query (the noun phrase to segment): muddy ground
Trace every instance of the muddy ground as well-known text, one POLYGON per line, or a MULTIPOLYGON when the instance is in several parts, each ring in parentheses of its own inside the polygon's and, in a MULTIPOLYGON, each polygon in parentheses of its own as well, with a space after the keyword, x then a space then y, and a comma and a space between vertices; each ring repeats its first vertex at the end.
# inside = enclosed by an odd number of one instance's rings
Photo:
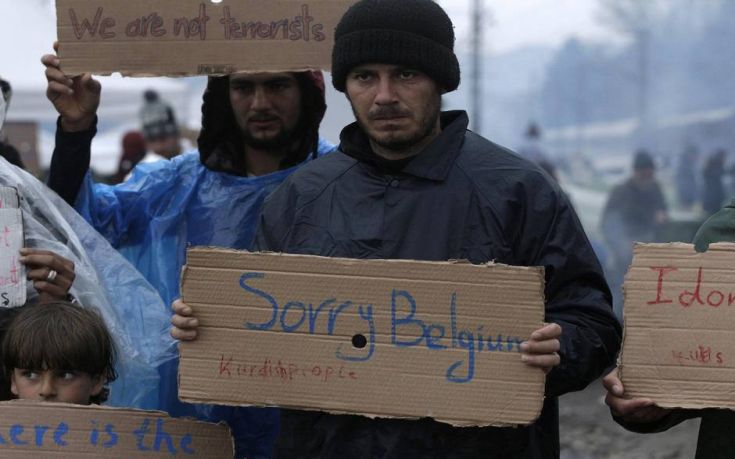
POLYGON ((560 423, 561 459, 694 459, 699 420, 687 421, 664 433, 645 435, 628 432, 613 421, 603 400, 605 391, 598 380, 584 391, 566 395, 560 398, 560 423))

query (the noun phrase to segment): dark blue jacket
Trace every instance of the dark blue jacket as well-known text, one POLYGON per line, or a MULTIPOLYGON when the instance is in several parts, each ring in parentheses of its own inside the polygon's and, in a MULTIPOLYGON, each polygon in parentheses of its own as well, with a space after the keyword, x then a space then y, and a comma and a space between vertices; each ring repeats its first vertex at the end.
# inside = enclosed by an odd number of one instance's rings
POLYGON ((474 263, 497 262, 514 265, 546 267, 546 320, 562 325, 561 365, 548 374, 545 405, 539 420, 530 426, 518 428, 456 428, 430 420, 376 420, 355 416, 339 416, 315 412, 283 411, 279 447, 279 457, 457 457, 550 458, 559 456, 557 396, 584 388, 614 362, 622 332, 610 308, 610 294, 600 267, 578 219, 564 194, 537 166, 467 130, 468 119, 464 112, 449 112, 442 115, 442 133, 413 160, 394 163, 383 160, 371 151, 367 138, 357 125, 350 125, 342 132, 340 150, 300 168, 266 199, 256 240, 257 249, 338 257, 435 260, 467 259, 474 263))

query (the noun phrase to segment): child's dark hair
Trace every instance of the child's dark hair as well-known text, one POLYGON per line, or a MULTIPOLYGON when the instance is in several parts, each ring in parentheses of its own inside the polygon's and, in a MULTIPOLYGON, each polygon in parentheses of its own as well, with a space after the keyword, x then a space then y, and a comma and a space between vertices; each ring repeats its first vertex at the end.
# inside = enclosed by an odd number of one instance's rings
MULTIPOLYGON (((5 374, 8 379, 15 368, 28 369, 48 369, 85 372, 91 376, 104 378, 108 384, 117 378, 114 366, 116 351, 114 342, 101 317, 96 311, 66 302, 53 302, 51 303, 27 305, 21 308, 11 323, 2 342, 2 357, 5 374)), ((99 404, 106 401, 109 391, 105 387, 101 393, 90 398, 91 403, 99 404)))

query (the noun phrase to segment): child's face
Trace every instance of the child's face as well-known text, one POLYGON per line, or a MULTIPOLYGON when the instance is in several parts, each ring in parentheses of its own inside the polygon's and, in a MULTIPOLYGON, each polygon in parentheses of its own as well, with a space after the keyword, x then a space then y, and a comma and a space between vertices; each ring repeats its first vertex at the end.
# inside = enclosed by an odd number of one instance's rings
POLYGON ((15 368, 11 377, 11 392, 20 399, 27 399, 52 402, 61 402, 86 405, 90 403, 90 398, 101 393, 105 381, 99 377, 93 377, 87 373, 83 372, 56 370, 30 370, 15 368))

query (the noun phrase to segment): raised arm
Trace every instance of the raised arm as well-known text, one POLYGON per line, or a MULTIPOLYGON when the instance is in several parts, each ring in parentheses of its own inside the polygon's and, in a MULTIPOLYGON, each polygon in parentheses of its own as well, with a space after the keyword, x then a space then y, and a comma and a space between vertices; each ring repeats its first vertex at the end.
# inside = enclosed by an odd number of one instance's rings
MULTIPOLYGON (((45 68, 47 83, 47 97, 59 114, 59 119, 57 123, 56 144, 52 158, 48 186, 73 206, 89 167, 91 142, 96 132, 96 113, 100 101, 101 85, 89 74, 72 77, 67 76, 62 70, 60 59, 54 54, 43 55, 41 60, 45 68)), ((54 49, 58 52, 58 44, 54 43, 54 49)))

